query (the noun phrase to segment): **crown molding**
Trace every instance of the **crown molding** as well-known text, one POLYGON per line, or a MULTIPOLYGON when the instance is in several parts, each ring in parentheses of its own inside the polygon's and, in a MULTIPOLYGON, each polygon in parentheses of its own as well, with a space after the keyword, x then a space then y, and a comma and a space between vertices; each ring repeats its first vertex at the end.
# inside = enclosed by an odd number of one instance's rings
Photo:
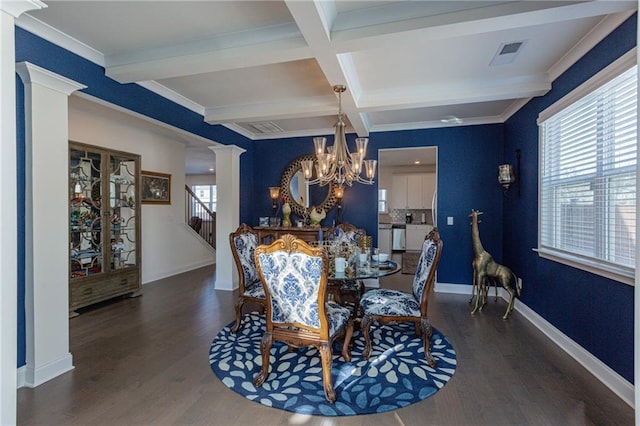
POLYGON ((601 21, 558 61, 549 68, 548 72, 549 80, 553 81, 579 60, 631 16, 637 11, 633 10, 605 16, 601 21))
POLYGON ((0 10, 1 10, 11 15, 15 18, 17 18, 27 11, 32 10, 36 10, 46 8, 47 6, 44 2, 37 0, 14 0, 12 1, 0 0, 0 10))
POLYGON ((37 19, 27 14, 21 16, 16 21, 17 26, 33 34, 82 57, 104 68, 105 64, 104 55, 97 50, 81 42, 37 19))
POLYGON ((161 84, 155 81, 149 80, 151 81, 146 81, 138 82, 137 84, 159 95, 196 113, 204 117, 205 107, 183 96, 161 84))

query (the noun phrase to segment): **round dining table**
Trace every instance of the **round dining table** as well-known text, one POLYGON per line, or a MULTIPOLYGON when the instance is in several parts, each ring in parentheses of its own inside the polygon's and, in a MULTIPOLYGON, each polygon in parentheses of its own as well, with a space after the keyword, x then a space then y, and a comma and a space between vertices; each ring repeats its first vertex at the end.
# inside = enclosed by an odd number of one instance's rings
POLYGON ((397 262, 391 261, 380 263, 372 263, 370 268, 353 268, 344 273, 335 273, 332 268, 328 276, 327 297, 342 305, 351 305, 353 309, 352 317, 354 318, 358 315, 359 303, 361 297, 364 292, 364 279, 373 279, 388 276, 399 272, 401 269, 397 262))

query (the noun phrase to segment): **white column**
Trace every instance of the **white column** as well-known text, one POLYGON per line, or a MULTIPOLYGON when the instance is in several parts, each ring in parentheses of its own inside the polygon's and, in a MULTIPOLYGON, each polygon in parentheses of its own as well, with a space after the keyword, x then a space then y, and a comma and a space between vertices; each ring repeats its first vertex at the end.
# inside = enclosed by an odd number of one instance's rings
POLYGON ((17 221, 16 201, 17 193, 16 162, 16 101, 15 86, 16 82, 15 69, 15 18, 27 10, 47 7, 42 2, 14 1, 0 1, 0 181, 0 227, 2 234, 0 241, 0 410, 0 424, 16 424, 17 321, 17 221))
POLYGON ((25 385, 34 387, 73 368, 71 355, 69 351, 68 298, 69 289, 68 182, 68 97, 72 92, 87 87, 32 64, 23 62, 16 65, 16 70, 25 85, 26 186, 25 190, 26 254, 25 280, 26 330, 26 358, 25 385))
POLYGON ((240 165, 240 155, 246 151, 234 145, 210 147, 216 157, 216 177, 217 199, 216 226, 216 273, 215 288, 223 290, 233 290, 238 287, 238 279, 237 272, 229 244, 228 235, 237 229, 239 222, 240 165))

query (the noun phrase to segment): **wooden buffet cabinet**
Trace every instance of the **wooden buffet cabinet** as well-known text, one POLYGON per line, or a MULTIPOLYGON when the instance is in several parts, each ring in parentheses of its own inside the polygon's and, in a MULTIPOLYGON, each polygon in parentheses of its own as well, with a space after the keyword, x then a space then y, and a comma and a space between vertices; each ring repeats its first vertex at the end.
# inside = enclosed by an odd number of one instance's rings
POLYGON ((269 244, 282 236, 286 234, 291 234, 298 238, 308 242, 319 241, 319 231, 322 230, 323 236, 325 239, 329 228, 309 227, 263 227, 259 226, 259 227, 252 228, 257 231, 259 244, 269 244))

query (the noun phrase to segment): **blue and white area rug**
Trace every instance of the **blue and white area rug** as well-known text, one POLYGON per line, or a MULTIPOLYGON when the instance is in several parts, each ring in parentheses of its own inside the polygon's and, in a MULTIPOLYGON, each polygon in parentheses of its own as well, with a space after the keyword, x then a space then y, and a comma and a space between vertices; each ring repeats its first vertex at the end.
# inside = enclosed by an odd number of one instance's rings
POLYGON ((274 342, 271 351, 271 364, 269 377, 261 387, 254 387, 253 379, 261 369, 260 343, 265 329, 264 317, 254 313, 244 315, 241 327, 237 334, 230 333, 232 322, 218 334, 211 345, 209 357, 212 370, 226 386, 249 399, 264 405, 296 413, 329 416, 343 416, 378 413, 394 410, 423 400, 434 394, 450 380, 456 370, 456 353, 451 344, 438 330, 434 329, 431 341, 431 352, 437 363, 436 368, 432 368, 426 363, 421 338, 416 336, 412 324, 372 326, 372 353, 368 361, 363 359, 364 337, 357 331, 352 339, 353 345, 351 362, 346 362, 342 359, 337 341, 332 364, 332 377, 337 399, 334 404, 329 404, 325 398, 322 379, 320 355, 316 348, 302 348, 289 352, 287 345, 280 342, 274 342))

